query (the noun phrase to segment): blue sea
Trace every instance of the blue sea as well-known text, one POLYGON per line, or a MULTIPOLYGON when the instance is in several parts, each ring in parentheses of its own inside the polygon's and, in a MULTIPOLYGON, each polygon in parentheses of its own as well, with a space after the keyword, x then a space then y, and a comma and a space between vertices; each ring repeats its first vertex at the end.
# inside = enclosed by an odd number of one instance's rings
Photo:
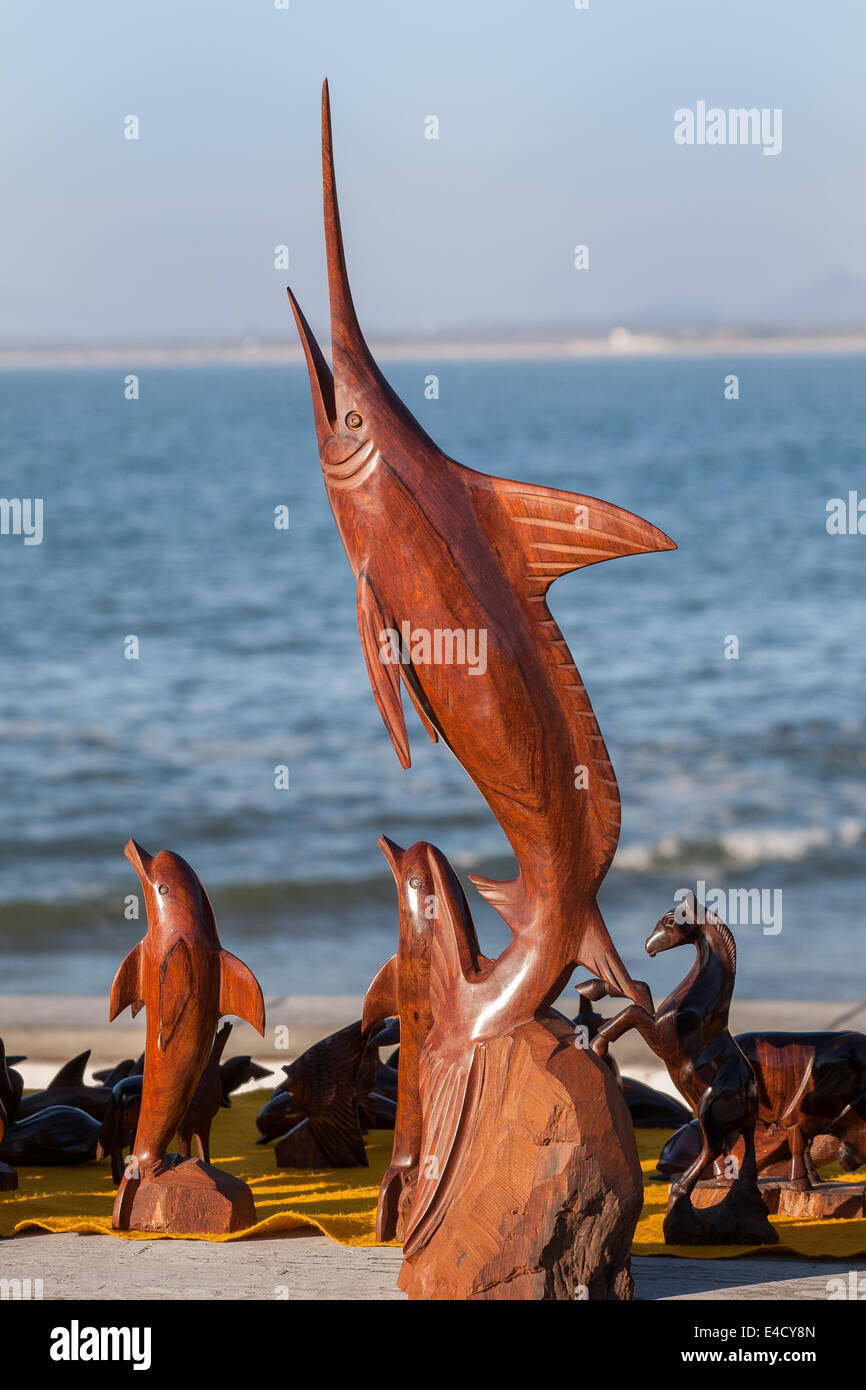
MULTIPOLYGON (((375 842, 382 831, 402 844, 429 838, 462 870, 504 877, 514 871, 507 845, 481 797, 446 748, 431 745, 406 702, 414 767, 401 771, 369 690, 355 624, 354 582, 329 510, 319 468, 304 369, 255 366, 142 369, 139 401, 124 400, 123 369, 0 373, 0 496, 44 499, 43 544, 0 535, 0 992, 102 993, 144 924, 124 918, 124 901, 139 885, 121 850, 132 835, 150 852, 171 847, 192 862, 213 898, 224 944, 250 964, 268 994, 361 992, 396 944, 394 883, 375 842), (288 531, 273 526, 280 504, 291 512, 288 531), (124 658, 127 637, 138 637, 138 660, 124 658), (279 765, 289 768, 289 788, 274 787, 279 765)), ((562 577, 549 599, 592 699, 619 779, 624 811, 620 849, 601 894, 602 911, 628 967, 659 996, 691 967, 690 947, 649 961, 642 942, 679 890, 763 890, 773 919, 736 921, 740 997, 866 998, 866 746, 864 722, 866 536, 827 534, 827 501, 865 487, 866 400, 862 357, 712 359, 386 365, 387 375, 438 444, 472 468, 599 496, 643 515, 676 539, 679 551, 618 560, 562 577), (424 400, 424 376, 439 374, 440 399, 424 400), (739 375, 740 399, 724 399, 724 377, 739 375)), ((507 930, 469 887, 485 951, 501 949, 507 930)))

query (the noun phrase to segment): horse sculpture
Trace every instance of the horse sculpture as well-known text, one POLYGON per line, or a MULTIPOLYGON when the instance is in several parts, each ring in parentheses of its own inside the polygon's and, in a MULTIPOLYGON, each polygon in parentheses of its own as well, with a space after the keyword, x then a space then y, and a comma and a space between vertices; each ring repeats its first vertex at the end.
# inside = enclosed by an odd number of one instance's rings
MULTIPOLYGON (((676 1087, 697 1113, 703 1142, 699 1156, 672 1182, 668 1209, 663 1228, 667 1244, 746 1243, 775 1243, 777 1239, 758 1189, 754 1134, 758 1110, 758 1089, 753 1069, 729 1031, 728 1018, 736 971, 736 946, 729 928, 691 895, 677 908, 661 917, 644 945, 650 956, 687 943, 696 947, 697 959, 691 971, 654 1012, 632 1003, 600 1028, 590 1044, 599 1057, 605 1057, 610 1043, 633 1027, 665 1064, 676 1087), (743 1139, 743 1160, 727 1195, 719 1205, 697 1211, 690 1196, 704 1169, 731 1149, 738 1135, 743 1139)), ((599 979, 580 987, 586 998, 597 998, 609 990, 599 979)))

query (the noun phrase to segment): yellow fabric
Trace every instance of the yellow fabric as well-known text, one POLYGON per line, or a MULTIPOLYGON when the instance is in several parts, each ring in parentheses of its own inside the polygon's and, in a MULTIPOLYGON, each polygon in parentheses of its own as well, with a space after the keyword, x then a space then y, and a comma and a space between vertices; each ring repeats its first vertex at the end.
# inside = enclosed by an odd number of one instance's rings
MULTIPOLYGON (((212 1132, 212 1162, 245 1179, 253 1190, 259 1222, 241 1233, 202 1239, 233 1240, 312 1227, 340 1243, 355 1246, 375 1246, 375 1216, 379 1182, 391 1156, 392 1131, 372 1131, 366 1139, 369 1167, 338 1170, 277 1170, 272 1146, 256 1146, 254 1117, 264 1098, 261 1091, 234 1098, 231 1109, 218 1112, 212 1132)), ((0 1237, 34 1230, 109 1233, 131 1240, 161 1238, 149 1233, 110 1231, 114 1192, 108 1162, 69 1168, 18 1168, 19 1188, 0 1197, 0 1237)), ((634 1255, 670 1255, 694 1258, 724 1258, 755 1251, 773 1251, 845 1258, 866 1253, 866 1220, 794 1221, 784 1217, 770 1217, 780 1236, 779 1246, 665 1247, 661 1230, 667 1202, 667 1182, 654 1175, 657 1156, 672 1130, 637 1130, 636 1134, 644 1177, 645 1199, 633 1246, 634 1255)), ((822 1172, 824 1177, 852 1178, 831 1168, 822 1172)))
MULTIPOLYGON (((667 1207, 668 1182, 656 1174, 657 1157, 673 1130, 635 1130, 644 1178, 644 1206, 635 1234, 631 1253, 643 1256, 664 1255, 703 1259, 726 1258, 748 1253, 783 1252, 811 1256, 830 1256, 845 1258, 866 1253, 866 1218, 839 1220, 795 1220, 782 1216, 770 1216, 770 1223, 779 1231, 779 1244, 771 1246, 665 1246, 661 1227, 667 1207)), ((819 1171, 822 1178, 855 1181, 854 1174, 845 1173, 835 1164, 819 1171)), ((855 1180, 866 1180, 866 1173, 860 1169, 855 1180)))
MULTIPOLYGON (((258 1147, 254 1118, 268 1093, 260 1090, 233 1097, 231 1108, 218 1111, 211 1133, 211 1162, 246 1180, 252 1190, 259 1219, 256 1225, 238 1233, 200 1238, 221 1241, 314 1227, 342 1244, 375 1245, 375 1218, 379 1183, 391 1156, 393 1131, 371 1131, 366 1140, 369 1168, 314 1170, 277 1169, 272 1145, 258 1147)), ((111 1231, 111 1216, 115 1192, 109 1161, 72 1167, 18 1167, 19 1190, 0 1194, 0 1237, 36 1230, 112 1234, 125 1239, 157 1239, 155 1233, 111 1231)))

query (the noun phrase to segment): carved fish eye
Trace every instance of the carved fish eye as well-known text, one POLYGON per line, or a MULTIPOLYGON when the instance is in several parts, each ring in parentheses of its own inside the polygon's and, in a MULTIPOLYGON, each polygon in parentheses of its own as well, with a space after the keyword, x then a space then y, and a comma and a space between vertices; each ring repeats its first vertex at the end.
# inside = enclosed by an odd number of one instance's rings
POLYGON ((163 883, 158 885, 158 891, 160 895, 165 895, 169 893, 169 888, 167 884, 163 883))
POLYGON ((420 888, 421 884, 421 880, 419 876, 413 875, 409 880, 409 886, 415 889, 420 888))
POLYGON ((350 411, 345 418, 345 422, 348 427, 354 430, 359 429, 363 423, 363 417, 356 411, 350 411))

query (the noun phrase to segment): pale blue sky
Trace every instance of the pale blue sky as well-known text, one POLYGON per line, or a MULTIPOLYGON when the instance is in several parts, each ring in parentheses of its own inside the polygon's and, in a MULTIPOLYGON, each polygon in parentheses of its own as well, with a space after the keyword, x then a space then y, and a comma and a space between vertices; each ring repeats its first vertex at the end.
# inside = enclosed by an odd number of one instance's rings
POLYGON ((583 13, 569 0, 414 0, 292 0, 286 13, 267 0, 3 0, 0 25, 0 126, 4 208, 0 226, 0 340, 4 345, 292 337, 283 288, 288 278, 318 329, 324 323, 324 257, 320 217, 318 108, 321 77, 331 79, 337 163, 351 276, 361 317, 371 333, 446 333, 506 325, 624 321, 655 305, 714 307, 739 316, 837 270, 866 274, 863 149, 866 120, 866 6, 859 0, 597 0, 583 13), (782 107, 784 149, 775 159, 754 148, 678 148, 673 141, 673 111, 702 99, 720 106, 782 107), (590 246, 590 271, 573 270, 570 250, 579 241, 590 246), (123 139, 122 118, 133 112, 142 122, 139 142, 123 139), (273 246, 290 245, 290 274, 273 269, 273 246), (440 117, 439 142, 424 140, 424 116, 440 117))

